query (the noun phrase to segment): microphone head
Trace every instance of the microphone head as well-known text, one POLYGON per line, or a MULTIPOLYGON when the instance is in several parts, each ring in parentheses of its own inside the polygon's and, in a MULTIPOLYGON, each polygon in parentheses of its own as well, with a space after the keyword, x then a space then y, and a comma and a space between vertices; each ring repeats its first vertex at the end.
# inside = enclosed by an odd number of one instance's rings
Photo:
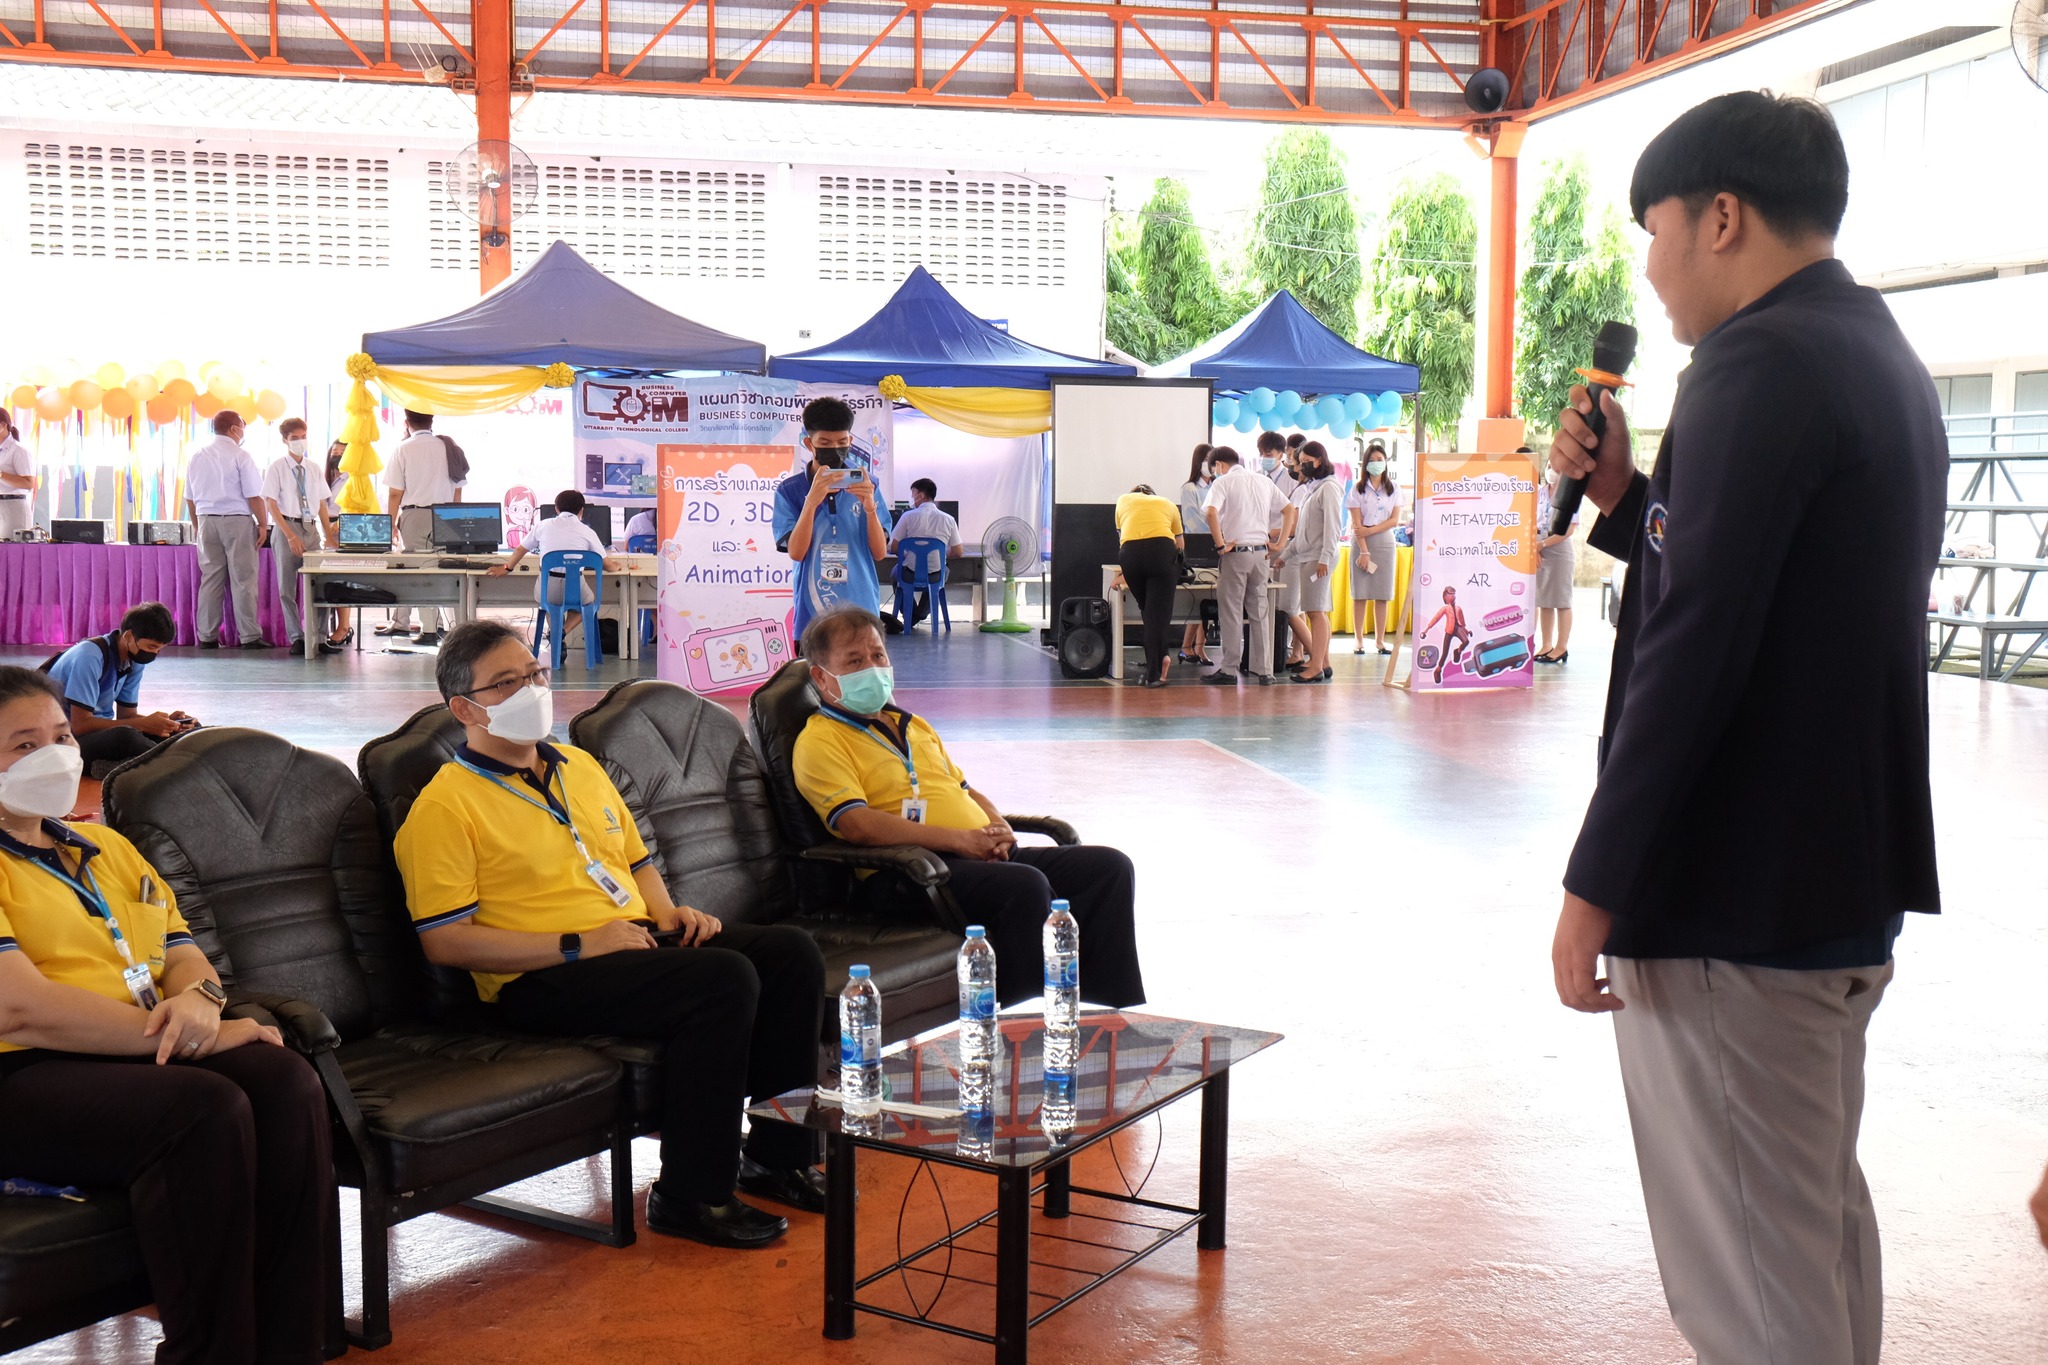
POLYGON ((1591 368, 1618 375, 1623 373, 1631 366, 1636 354, 1639 336, 1636 327, 1616 321, 1610 321, 1603 324, 1595 340, 1591 368))

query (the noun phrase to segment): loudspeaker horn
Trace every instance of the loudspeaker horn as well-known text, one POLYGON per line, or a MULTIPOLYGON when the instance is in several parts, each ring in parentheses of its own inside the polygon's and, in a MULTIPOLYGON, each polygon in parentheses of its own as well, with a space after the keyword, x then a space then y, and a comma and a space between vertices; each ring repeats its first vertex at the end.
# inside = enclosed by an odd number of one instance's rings
POLYGON ((1464 100, 1472 111, 1481 115, 1495 115, 1505 109, 1510 91, 1510 80, 1503 71, 1493 68, 1484 68, 1475 72, 1465 85, 1464 100))

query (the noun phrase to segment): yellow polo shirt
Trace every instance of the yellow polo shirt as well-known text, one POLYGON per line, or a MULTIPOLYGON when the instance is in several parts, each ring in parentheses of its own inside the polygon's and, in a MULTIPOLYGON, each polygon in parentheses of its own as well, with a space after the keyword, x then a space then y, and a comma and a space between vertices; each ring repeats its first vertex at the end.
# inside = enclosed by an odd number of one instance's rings
MULTIPOLYGON (((589 933, 616 919, 652 918, 632 874, 651 860, 630 811, 598 761, 577 748, 542 743, 538 747, 549 776, 548 789, 565 808, 585 847, 629 893, 628 904, 619 907, 591 878, 570 831, 538 788, 519 773, 462 747, 420 793, 395 839, 394 850, 416 929, 422 932, 469 919, 484 927, 549 934, 589 933)), ((488 1002, 521 973, 472 972, 481 999, 488 1002)))
MULTIPOLYGON (((43 852, 0 832, 0 952, 21 951, 46 979, 96 993, 121 1003, 133 1003, 122 974, 125 965, 105 921, 37 855, 43 852)), ((130 842, 114 830, 98 825, 45 821, 45 828, 58 839, 65 873, 98 891, 115 917, 136 961, 145 962, 160 982, 168 948, 195 942, 168 886, 130 842), (140 900, 144 876, 153 882, 154 905, 140 900), (81 858, 88 877, 80 876, 81 858)), ((0 1052, 23 1050, 20 1046, 0 1041, 0 1052)))
POLYGON ((1178 537, 1183 534, 1182 518, 1177 504, 1163 497, 1132 492, 1120 496, 1115 504, 1114 519, 1121 543, 1145 539, 1178 537))
MULTIPOLYGON (((877 720, 825 705, 810 718, 795 744, 793 765, 798 790, 830 829, 846 811, 863 805, 900 816, 904 802, 912 798, 913 788, 903 751, 892 732, 877 720)), ((928 802, 926 823, 936 828, 975 829, 988 825, 990 818, 970 794, 966 777, 951 758, 930 724, 893 705, 886 712, 907 725, 909 759, 917 774, 916 793, 928 802)))

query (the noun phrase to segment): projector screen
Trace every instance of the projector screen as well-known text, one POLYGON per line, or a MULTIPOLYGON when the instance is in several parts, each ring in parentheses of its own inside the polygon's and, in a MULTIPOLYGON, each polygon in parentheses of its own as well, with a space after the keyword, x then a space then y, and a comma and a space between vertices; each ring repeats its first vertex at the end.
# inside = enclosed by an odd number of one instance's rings
POLYGON ((1177 502, 1195 445, 1208 441, 1211 433, 1211 386, 1208 380, 1114 380, 1087 382, 1052 380, 1053 475, 1052 598, 1055 606, 1071 597, 1099 597, 1102 565, 1116 561, 1118 544, 1112 515, 1116 499, 1139 483, 1148 483, 1157 494, 1177 502))

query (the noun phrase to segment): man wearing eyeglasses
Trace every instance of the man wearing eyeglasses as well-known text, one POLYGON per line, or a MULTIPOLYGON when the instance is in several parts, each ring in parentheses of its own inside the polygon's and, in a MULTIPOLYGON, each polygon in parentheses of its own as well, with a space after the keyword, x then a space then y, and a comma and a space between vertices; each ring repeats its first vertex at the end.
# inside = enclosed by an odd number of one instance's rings
POLYGON ((738 1199, 735 1189, 822 1214, 825 1196, 812 1136, 788 1125, 760 1124, 741 1150, 740 1119, 746 1096, 769 1096, 816 1083, 824 988, 823 958, 808 934, 789 926, 730 925, 674 901, 622 797, 594 757, 554 742, 550 678, 515 632, 498 621, 465 622, 447 635, 437 658, 436 681, 451 713, 465 728, 465 743, 421 792, 395 839, 395 853, 424 952, 436 964, 471 972, 480 997, 516 1029, 551 1035, 607 1034, 663 1041, 662 1172, 649 1197, 649 1229, 722 1247, 760 1247, 787 1232, 787 1221, 738 1199))
POLYGON ((114 631, 78 642, 41 666, 63 691, 70 723, 88 776, 99 778, 119 763, 147 752, 167 738, 199 724, 182 711, 142 713, 138 705, 144 668, 156 659, 161 649, 175 641, 177 623, 162 602, 143 602, 129 608, 114 631))

